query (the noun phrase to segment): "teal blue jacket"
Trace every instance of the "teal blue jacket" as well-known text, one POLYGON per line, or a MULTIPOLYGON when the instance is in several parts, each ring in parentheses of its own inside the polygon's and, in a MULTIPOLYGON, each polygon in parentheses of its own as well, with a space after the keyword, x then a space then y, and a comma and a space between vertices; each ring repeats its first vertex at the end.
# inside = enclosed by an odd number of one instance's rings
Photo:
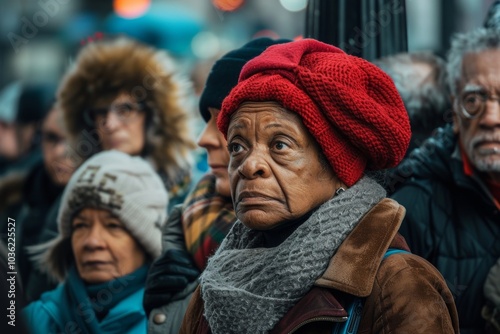
MULTIPOLYGON (((43 294, 40 299, 29 304, 22 312, 23 319, 27 325, 31 334, 68 333, 84 333, 75 322, 64 323, 62 311, 70 307, 70 301, 64 287, 65 283, 62 283, 55 289, 43 294)), ((113 308, 109 312, 100 322, 100 334, 115 333, 142 334, 147 332, 147 318, 142 306, 142 302, 144 291, 143 287, 120 302, 113 308)), ((85 310, 82 310, 82 316, 85 316, 85 310)))

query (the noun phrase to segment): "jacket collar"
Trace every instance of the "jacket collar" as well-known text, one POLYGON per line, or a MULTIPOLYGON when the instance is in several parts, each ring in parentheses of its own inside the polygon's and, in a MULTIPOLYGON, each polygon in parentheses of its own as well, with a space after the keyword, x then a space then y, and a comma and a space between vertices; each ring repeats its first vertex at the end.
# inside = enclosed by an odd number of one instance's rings
POLYGON ((371 294, 376 274, 386 250, 390 247, 409 250, 403 238, 397 232, 405 214, 405 209, 394 200, 386 198, 379 202, 366 214, 355 228, 344 241, 338 249, 336 254, 332 258, 328 267, 322 276, 315 282, 316 286, 336 289, 360 297, 366 297, 371 294))
POLYGON ((394 200, 385 198, 374 206, 362 219, 341 245, 331 260, 329 266, 321 278, 317 280, 314 287, 290 309, 271 332, 271 334, 290 333, 308 323, 316 321, 343 322, 348 315, 344 308, 346 293, 361 297, 367 297, 371 293, 377 271, 388 247, 409 250, 404 238, 397 233, 405 213, 405 209, 394 200), (333 294, 331 288, 342 292, 333 294))

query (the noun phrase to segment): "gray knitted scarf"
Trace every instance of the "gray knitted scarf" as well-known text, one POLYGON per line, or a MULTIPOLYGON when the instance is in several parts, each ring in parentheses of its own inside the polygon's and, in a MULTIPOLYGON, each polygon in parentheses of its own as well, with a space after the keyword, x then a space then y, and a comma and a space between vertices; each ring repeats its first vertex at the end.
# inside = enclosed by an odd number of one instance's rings
POLYGON ((279 246, 271 248, 263 248, 262 233, 247 228, 238 219, 214 256, 210 258, 207 266, 201 277, 201 289, 205 310, 205 316, 214 334, 243 333, 266 333, 271 330, 293 305, 308 292, 316 280, 323 274, 336 250, 365 214, 386 195, 385 190, 373 180, 365 176, 353 186, 322 205, 279 246))

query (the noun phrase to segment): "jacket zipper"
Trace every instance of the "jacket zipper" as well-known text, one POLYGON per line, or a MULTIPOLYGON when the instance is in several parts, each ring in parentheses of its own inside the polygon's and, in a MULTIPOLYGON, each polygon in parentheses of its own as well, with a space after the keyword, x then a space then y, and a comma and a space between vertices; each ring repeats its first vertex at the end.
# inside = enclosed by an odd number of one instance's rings
POLYGON ((339 323, 347 321, 348 317, 315 317, 317 318, 312 318, 302 322, 291 330, 288 334, 291 334, 298 330, 301 327, 309 323, 317 321, 329 321, 339 323))

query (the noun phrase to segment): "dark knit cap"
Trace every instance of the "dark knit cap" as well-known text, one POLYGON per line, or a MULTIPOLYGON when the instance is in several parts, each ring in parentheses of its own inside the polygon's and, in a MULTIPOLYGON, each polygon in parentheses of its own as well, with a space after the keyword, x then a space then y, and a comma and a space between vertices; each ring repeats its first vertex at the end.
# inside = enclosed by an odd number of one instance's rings
POLYGON ((55 101, 56 85, 51 83, 44 83, 42 84, 28 84, 23 87, 19 99, 16 118, 16 122, 20 124, 28 124, 41 121, 47 115, 55 101))
POLYGON ((411 134, 408 116, 400 96, 391 78, 376 66, 360 58, 352 56, 333 46, 311 39, 303 39, 284 45, 271 46, 264 52, 247 63, 242 69, 239 82, 224 101, 217 122, 219 130, 226 136, 232 114, 245 102, 275 101, 288 110, 297 113, 310 133, 317 141, 335 173, 347 186, 351 186, 359 180, 366 169, 375 170, 393 167, 399 163, 404 156, 408 146, 411 134))
POLYGON ((232 89, 237 84, 240 72, 246 62, 260 54, 268 47, 272 45, 286 43, 292 41, 287 39, 279 39, 275 40, 265 37, 252 40, 241 47, 229 52, 216 61, 209 74, 202 94, 199 103, 199 109, 202 116, 207 123, 210 118, 209 106, 221 110, 222 102, 232 89))

